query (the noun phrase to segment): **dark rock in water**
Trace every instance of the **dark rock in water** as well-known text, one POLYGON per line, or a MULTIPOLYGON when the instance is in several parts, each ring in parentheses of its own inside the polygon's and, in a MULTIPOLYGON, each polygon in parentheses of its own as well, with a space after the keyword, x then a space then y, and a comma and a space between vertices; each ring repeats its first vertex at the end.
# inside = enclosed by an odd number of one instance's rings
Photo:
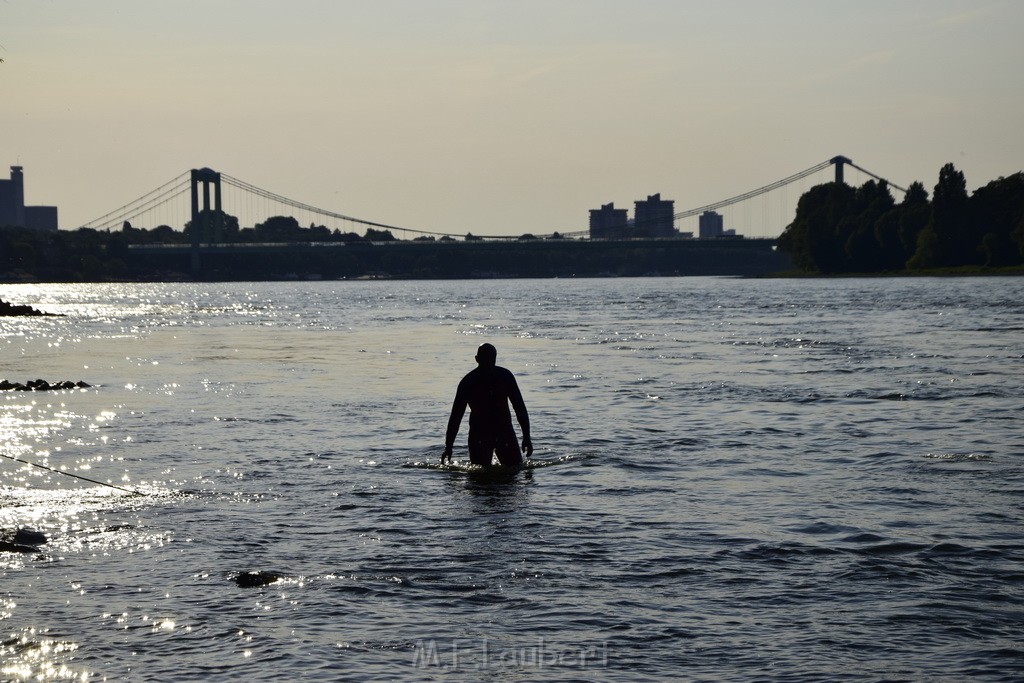
POLYGON ((0 391, 52 391, 69 390, 79 388, 91 388, 91 385, 83 381, 74 382, 70 381, 57 382, 52 384, 45 380, 41 379, 31 380, 26 383, 13 383, 3 378, 0 382, 0 391))
POLYGON ((240 572, 235 576, 234 580, 237 585, 241 587, 262 587, 276 582, 284 578, 284 575, 275 572, 263 571, 257 571, 253 572, 240 572))
POLYGON ((34 546, 24 545, 0 540, 0 552, 8 552, 31 553, 38 552, 38 547, 34 546))
POLYGON ((0 299, 0 316, 53 316, 54 314, 46 313, 26 305, 13 305, 0 299))
POLYGON ((22 528, 15 532, 13 539, 15 543, 27 545, 40 545, 48 543, 47 537, 41 532, 32 529, 22 528))
POLYGON ((0 533, 0 552, 34 553, 39 551, 38 546, 47 543, 47 538, 43 533, 29 529, 18 529, 14 531, 6 530, 0 533))

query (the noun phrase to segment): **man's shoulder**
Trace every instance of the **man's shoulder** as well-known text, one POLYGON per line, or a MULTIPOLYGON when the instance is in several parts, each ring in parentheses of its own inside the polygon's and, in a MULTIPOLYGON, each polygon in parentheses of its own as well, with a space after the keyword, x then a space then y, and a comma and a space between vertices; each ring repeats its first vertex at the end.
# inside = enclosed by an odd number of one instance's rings
POLYGON ((478 366, 466 374, 460 382, 460 386, 467 386, 479 381, 492 382, 496 380, 514 380, 514 374, 509 370, 501 366, 481 367, 478 366))
POLYGON ((504 367, 496 366, 494 369, 498 375, 500 375, 503 379, 515 381, 515 376, 511 371, 504 367))
POLYGON ((461 380, 459 384, 460 387, 467 386, 473 383, 478 380, 481 376, 481 368, 477 367, 465 374, 461 380))
POLYGON ((482 368, 478 366, 465 374, 462 381, 468 380, 472 378, 480 376, 482 372, 482 368))

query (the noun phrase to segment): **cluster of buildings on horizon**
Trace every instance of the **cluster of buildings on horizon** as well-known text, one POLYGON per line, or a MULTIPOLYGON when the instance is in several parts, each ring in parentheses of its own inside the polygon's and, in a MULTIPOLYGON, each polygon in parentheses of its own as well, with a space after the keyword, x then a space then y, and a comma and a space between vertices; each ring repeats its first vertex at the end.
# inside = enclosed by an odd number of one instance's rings
MULTIPOLYGON (((614 202, 602 206, 598 209, 590 209, 589 234, 591 240, 609 240, 643 238, 693 238, 693 232, 679 232, 674 225, 674 200, 663 200, 658 193, 635 202, 634 218, 630 221, 627 209, 614 207, 614 202)), ((723 216, 714 211, 706 211, 699 216, 699 239, 735 238, 739 237, 733 229, 725 230, 723 216)))
POLYGON ((6 180, 0 179, 0 226, 11 226, 46 231, 56 231, 58 227, 58 210, 56 206, 25 206, 24 199, 24 181, 23 170, 21 166, 12 166, 10 172, 10 178, 6 180))

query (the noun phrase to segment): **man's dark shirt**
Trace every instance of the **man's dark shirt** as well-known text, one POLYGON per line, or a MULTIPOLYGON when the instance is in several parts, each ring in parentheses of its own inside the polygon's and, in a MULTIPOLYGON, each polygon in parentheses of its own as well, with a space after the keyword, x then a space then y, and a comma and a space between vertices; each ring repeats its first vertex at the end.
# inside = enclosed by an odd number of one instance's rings
POLYGON ((471 441, 475 436, 499 437, 511 433, 514 440, 514 433, 509 406, 511 402, 525 440, 530 434, 529 419, 526 407, 514 375, 507 369, 497 366, 480 366, 467 374, 459 383, 446 434, 446 447, 453 445, 467 406, 471 409, 469 421, 471 441))

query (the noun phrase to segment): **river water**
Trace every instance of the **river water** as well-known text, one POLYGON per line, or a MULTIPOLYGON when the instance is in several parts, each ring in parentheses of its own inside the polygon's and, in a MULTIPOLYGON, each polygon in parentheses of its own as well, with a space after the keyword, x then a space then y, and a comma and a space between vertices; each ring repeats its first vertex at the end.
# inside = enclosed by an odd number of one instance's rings
MULTIPOLYGON (((93 388, 53 392, 0 392, 1 452, 51 469, 0 459, 0 528, 33 527, 50 539, 34 553, 0 553, 0 680, 636 681, 641 680, 1019 680, 1024 674, 1024 397, 1024 278, 799 280, 655 279, 0 286, 0 298, 64 316, 0 319, 0 378, 86 381, 93 388), (497 345, 500 363, 516 374, 531 414, 536 450, 531 468, 509 477, 436 467, 454 389, 483 340, 497 345), (239 586, 241 572, 274 572, 281 579, 266 586, 239 586)), ((466 460, 464 423, 455 456, 466 460)))

